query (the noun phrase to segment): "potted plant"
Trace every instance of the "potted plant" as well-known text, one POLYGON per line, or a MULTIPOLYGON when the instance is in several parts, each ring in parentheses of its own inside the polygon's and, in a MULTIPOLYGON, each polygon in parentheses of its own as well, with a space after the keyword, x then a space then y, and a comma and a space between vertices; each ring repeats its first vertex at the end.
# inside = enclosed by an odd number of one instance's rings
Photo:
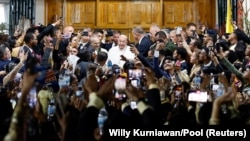
POLYGON ((0 43, 5 42, 7 40, 8 36, 6 33, 7 29, 6 23, 0 23, 0 43))
POLYGON ((1 35, 5 34, 6 30, 7 30, 6 25, 6 23, 1 23, 0 26, 0 33, 1 35))

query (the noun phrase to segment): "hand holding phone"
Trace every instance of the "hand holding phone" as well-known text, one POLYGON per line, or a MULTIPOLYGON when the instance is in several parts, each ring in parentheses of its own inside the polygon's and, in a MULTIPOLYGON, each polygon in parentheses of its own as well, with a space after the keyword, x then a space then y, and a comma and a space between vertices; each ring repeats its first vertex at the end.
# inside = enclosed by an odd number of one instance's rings
POLYGON ((189 91, 188 97, 188 101, 197 102, 203 102, 203 103, 208 101, 208 95, 207 91, 191 91, 190 93, 189 91))
POLYGON ((126 78, 118 77, 115 81, 114 86, 115 84, 115 91, 114 89, 115 93, 115 98, 122 101, 125 100, 126 100, 127 96, 125 92, 126 88, 126 78))

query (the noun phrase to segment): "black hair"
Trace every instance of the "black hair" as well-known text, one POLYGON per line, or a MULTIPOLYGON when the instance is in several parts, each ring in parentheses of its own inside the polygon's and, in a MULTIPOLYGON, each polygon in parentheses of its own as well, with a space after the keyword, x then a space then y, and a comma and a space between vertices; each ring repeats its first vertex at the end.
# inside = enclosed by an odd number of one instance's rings
POLYGON ((29 33, 33 33, 34 34, 37 29, 39 32, 38 27, 29 27, 31 28, 27 29, 26 34, 29 33))
POLYGON ((93 35, 94 34, 100 33, 103 34, 103 30, 101 29, 94 29, 93 35))
POLYGON ((52 36, 55 36, 56 35, 56 31, 61 30, 59 26, 55 26, 52 31, 52 36))
POLYGON ((195 41, 194 41, 193 45, 197 47, 198 49, 202 49, 202 40, 200 39, 194 38, 195 41))
POLYGON ((186 26, 187 30, 188 29, 192 26, 195 26, 196 28, 196 24, 194 23, 188 23, 186 26))
POLYGON ((96 56, 97 62, 99 62, 106 61, 108 58, 108 54, 105 52, 101 51, 97 53, 97 58, 96 56))
POLYGON ((158 31, 155 35, 155 36, 159 36, 159 38, 164 39, 168 38, 167 37, 166 33, 163 31, 158 31))
POLYGON ((177 54, 181 56, 181 59, 186 60, 186 59, 188 55, 186 49, 181 47, 180 47, 176 48, 176 50, 177 54))
POLYGON ((34 33, 29 32, 27 33, 26 33, 24 37, 24 41, 25 43, 29 43, 33 38, 34 40, 34 33))
POLYGON ((131 62, 128 61, 124 63, 123 68, 125 71, 129 69, 133 69, 134 68, 134 64, 135 63, 131 62))

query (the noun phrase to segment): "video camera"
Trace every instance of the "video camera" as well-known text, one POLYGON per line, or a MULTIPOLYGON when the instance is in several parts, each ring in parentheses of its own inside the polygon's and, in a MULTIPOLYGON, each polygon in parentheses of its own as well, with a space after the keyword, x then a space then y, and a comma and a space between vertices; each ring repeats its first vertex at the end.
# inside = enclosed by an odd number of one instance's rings
POLYGON ((229 50, 229 43, 225 40, 221 39, 223 40, 221 40, 217 43, 215 44, 215 48, 217 52, 221 52, 220 51, 221 46, 224 52, 225 51, 229 50))

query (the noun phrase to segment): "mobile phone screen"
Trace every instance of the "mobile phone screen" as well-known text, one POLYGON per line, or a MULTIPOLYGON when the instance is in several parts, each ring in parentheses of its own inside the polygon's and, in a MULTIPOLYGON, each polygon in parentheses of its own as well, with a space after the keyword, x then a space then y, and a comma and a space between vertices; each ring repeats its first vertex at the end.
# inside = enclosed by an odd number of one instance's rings
POLYGON ((132 87, 133 86, 137 88, 139 87, 139 81, 140 80, 135 79, 131 80, 132 87))
POLYGON ((188 101, 199 102, 207 102, 208 100, 208 95, 207 91, 192 91, 194 92, 190 92, 188 96, 188 101))
POLYGON ((127 97, 126 93, 124 91, 120 91, 116 90, 115 93, 115 98, 122 101, 123 99, 124 101, 127 97))
POLYGON ((118 90, 125 90, 126 88, 126 78, 118 77, 115 81, 114 86, 115 84, 115 89, 118 90))
POLYGON ((126 98, 127 97, 125 92, 127 80, 125 79, 127 78, 119 77, 115 80, 114 86, 115 88, 114 92, 115 94, 115 98, 119 100, 125 100, 126 98))
POLYGON ((213 84, 212 86, 212 90, 215 91, 219 88, 219 85, 217 84, 213 84))
POLYGON ((28 98, 29 104, 30 107, 33 108, 36 106, 37 100, 37 96, 36 87, 33 87, 30 91, 28 98))
POLYGON ((182 87, 183 86, 179 85, 175 87, 174 90, 175 99, 178 100, 180 100, 182 97, 182 87))
POLYGON ((129 78, 130 80, 135 79, 141 79, 143 74, 141 73, 143 73, 141 69, 129 69, 128 72, 129 78))

